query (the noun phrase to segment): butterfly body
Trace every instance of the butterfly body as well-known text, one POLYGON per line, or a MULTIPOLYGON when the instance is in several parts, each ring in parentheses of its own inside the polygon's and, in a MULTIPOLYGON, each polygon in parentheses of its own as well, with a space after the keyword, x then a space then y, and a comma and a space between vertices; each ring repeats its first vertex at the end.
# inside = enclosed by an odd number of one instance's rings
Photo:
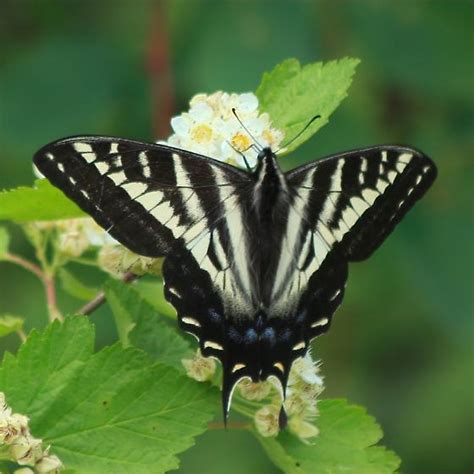
POLYGON ((343 298, 349 262, 363 260, 372 254, 416 201, 425 193, 436 177, 436 168, 428 157, 413 148, 390 145, 356 150, 332 156, 286 172, 280 169, 276 156, 268 147, 260 151, 255 171, 247 172, 206 157, 171 147, 111 137, 82 136, 63 139, 45 146, 35 154, 34 161, 40 171, 120 242, 134 252, 151 257, 166 256, 163 271, 166 298, 176 309, 180 327, 197 338, 203 355, 216 357, 223 365, 223 395, 224 417, 228 414, 232 392, 239 380, 246 377, 258 382, 273 375, 281 383, 283 396, 293 361, 305 354, 312 339, 329 329, 332 317, 343 298))

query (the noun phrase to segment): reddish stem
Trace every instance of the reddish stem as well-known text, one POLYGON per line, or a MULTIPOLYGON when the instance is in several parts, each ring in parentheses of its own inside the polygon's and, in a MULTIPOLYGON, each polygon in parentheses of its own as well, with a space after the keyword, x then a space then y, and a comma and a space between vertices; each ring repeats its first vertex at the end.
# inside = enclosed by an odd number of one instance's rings
POLYGON ((43 284, 45 291, 50 321, 56 319, 63 320, 63 317, 57 306, 57 302, 54 277, 45 273, 40 267, 25 259, 15 254, 8 253, 2 258, 6 261, 16 264, 29 271, 39 278, 43 284))
POLYGON ((44 274, 40 267, 25 259, 19 256, 10 253, 8 253, 3 256, 4 260, 14 263, 35 274, 39 279, 44 280, 44 274))
POLYGON ((164 138, 168 136, 170 132, 170 128, 169 124, 174 108, 174 91, 172 77, 172 72, 169 51, 170 53, 169 37, 165 18, 166 12, 162 5, 157 5, 151 21, 151 28, 146 61, 148 73, 150 78, 152 109, 153 133, 156 138, 164 138))

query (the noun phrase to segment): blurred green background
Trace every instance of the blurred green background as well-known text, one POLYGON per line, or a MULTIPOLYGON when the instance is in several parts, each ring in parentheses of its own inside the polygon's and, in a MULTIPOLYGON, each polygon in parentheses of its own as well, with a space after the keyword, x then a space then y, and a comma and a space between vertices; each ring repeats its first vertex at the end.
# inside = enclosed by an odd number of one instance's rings
MULTIPOLYGON (((302 63, 352 56, 362 59, 348 96, 327 125, 313 139, 284 160, 285 167, 354 147, 390 142, 414 145, 429 154, 439 166, 439 180, 369 262, 352 265, 345 301, 334 320, 331 332, 314 343, 313 355, 323 360, 327 397, 343 397, 367 407, 383 426, 386 445, 402 456, 402 472, 415 474, 462 473, 473 472, 473 267, 473 176, 474 74, 473 45, 474 3, 470 1, 217 1, 52 1, 0 0, 0 188, 32 184, 31 156, 38 147, 56 138, 81 133, 108 134, 150 140, 169 135, 169 117, 186 108, 189 97, 198 92, 255 90, 262 73, 287 57, 297 57, 302 63)), ((277 473, 251 435, 233 432, 211 432, 199 438, 195 447, 182 456, 181 473, 277 473)), ((0 264, 0 311, 25 315, 28 328, 45 326, 47 318, 41 286, 33 277, 10 264, 0 264)), ((91 317, 98 324, 99 346, 116 338, 112 318, 106 307, 91 317)), ((31 257, 31 251, 18 229, 12 226, 14 252, 31 257)), ((16 349, 18 340, 13 336, 0 340, 0 351, 16 349)), ((65 311, 75 309, 80 303, 62 295, 60 305, 65 311)), ((103 277, 94 273, 87 276, 96 284, 103 277)))

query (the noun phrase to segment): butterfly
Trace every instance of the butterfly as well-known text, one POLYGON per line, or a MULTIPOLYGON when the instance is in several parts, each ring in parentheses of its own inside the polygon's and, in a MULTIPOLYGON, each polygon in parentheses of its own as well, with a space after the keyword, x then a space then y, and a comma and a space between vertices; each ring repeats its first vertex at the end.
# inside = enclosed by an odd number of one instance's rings
POLYGON ((312 340, 330 328, 332 316, 342 301, 348 274, 348 262, 365 260, 376 250, 406 213, 434 182, 437 172, 434 163, 424 154, 412 148, 392 145, 371 147, 338 154, 283 172, 278 163, 276 154, 269 148, 259 148, 256 167, 246 171, 202 155, 164 145, 104 136, 78 136, 58 140, 43 147, 33 157, 38 169, 112 236, 131 251, 147 257, 164 257, 163 273, 165 298, 175 307, 180 327, 197 338, 202 355, 216 357, 223 366, 222 398, 224 417, 227 421, 233 389, 243 377, 259 382, 273 376, 280 382, 284 399, 292 362, 306 354, 312 340))

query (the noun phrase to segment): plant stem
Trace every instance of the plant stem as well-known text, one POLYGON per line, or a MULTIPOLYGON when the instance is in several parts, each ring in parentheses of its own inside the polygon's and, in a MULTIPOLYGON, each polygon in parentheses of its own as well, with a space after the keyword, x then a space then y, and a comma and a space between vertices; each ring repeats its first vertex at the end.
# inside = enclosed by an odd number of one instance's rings
MULTIPOLYGON (((89 315, 103 304, 106 300, 105 293, 101 291, 90 301, 76 311, 75 314, 80 315, 88 316, 89 315)), ((121 280, 124 283, 129 283, 139 278, 139 276, 129 272, 127 272, 121 280)))
POLYGON ((62 315, 57 306, 57 302, 55 285, 54 276, 45 274, 43 281, 45 288, 46 295, 47 299, 47 303, 50 321, 54 321, 56 319, 63 321, 64 319, 62 315))
POLYGON ((38 277, 43 284, 45 291, 50 322, 56 319, 62 321, 63 317, 57 306, 54 276, 48 274, 38 266, 18 255, 8 253, 4 255, 3 259, 12 263, 14 263, 29 271, 38 277))
POLYGON ((25 259, 19 256, 10 253, 6 253, 3 257, 4 260, 14 263, 20 266, 34 274, 40 279, 43 280, 44 274, 40 267, 25 259))
POLYGON ((25 342, 26 340, 26 336, 25 332, 21 329, 20 329, 16 331, 21 341, 21 342, 25 342))

